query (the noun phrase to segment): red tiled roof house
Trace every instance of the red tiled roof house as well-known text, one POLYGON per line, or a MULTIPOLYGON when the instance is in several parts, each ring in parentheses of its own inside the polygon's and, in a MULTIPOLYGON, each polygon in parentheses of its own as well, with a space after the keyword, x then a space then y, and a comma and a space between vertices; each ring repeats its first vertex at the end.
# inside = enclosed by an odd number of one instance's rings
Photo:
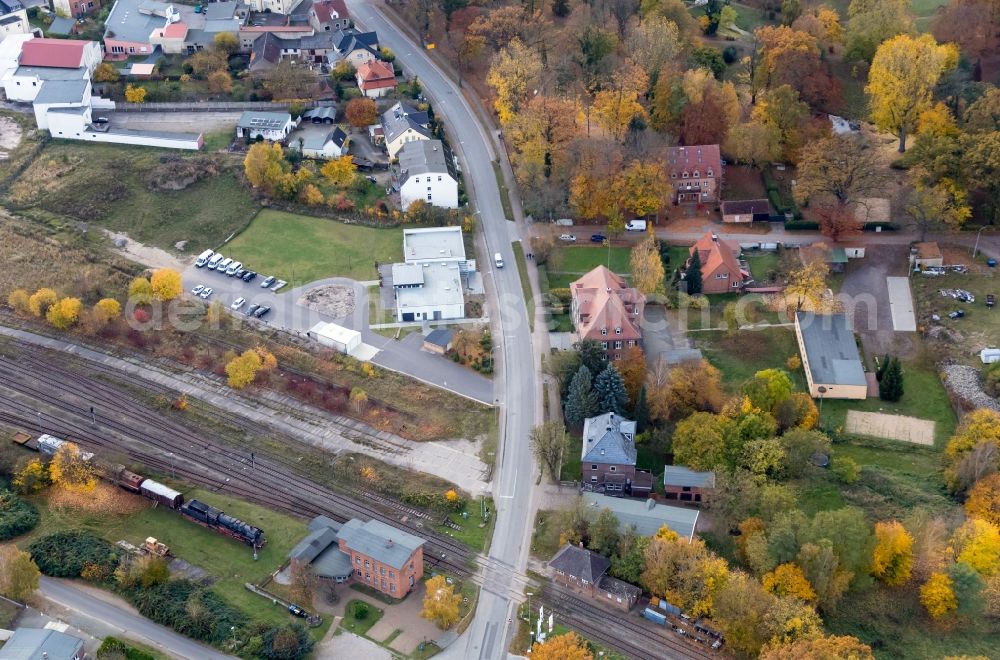
POLYGON ((667 150, 666 170, 670 177, 671 197, 674 204, 700 204, 715 203, 719 198, 719 191, 721 187, 722 168, 719 144, 673 147, 667 150))
POLYGON ((91 74, 103 58, 99 42, 83 40, 36 38, 23 43, 18 64, 24 67, 38 67, 75 69, 85 66, 91 74))
POLYGON ((708 232, 688 251, 691 257, 698 251, 701 264, 702 284, 702 293, 711 294, 738 292, 742 289, 745 280, 749 278, 749 273, 741 267, 738 258, 740 251, 739 247, 720 239, 714 233, 708 232))
POLYGON ((624 279, 601 265, 570 284, 572 300, 571 310, 574 326, 579 340, 596 340, 607 351, 609 359, 619 359, 626 347, 642 345, 642 335, 641 322, 645 299, 644 295, 635 288, 628 287, 624 279))
POLYGON ((379 60, 373 60, 359 65, 356 74, 357 83, 364 96, 374 99, 382 97, 396 87, 395 75, 391 65, 379 60))

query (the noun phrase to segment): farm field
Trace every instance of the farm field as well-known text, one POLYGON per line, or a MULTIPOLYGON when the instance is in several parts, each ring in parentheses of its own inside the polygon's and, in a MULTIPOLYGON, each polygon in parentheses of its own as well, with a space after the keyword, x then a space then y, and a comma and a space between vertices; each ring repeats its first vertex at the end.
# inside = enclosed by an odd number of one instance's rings
POLYGON ((186 241, 185 252, 195 253, 218 244, 250 221, 258 206, 238 179, 240 160, 221 155, 189 154, 152 148, 53 141, 48 143, 31 164, 10 186, 5 201, 14 211, 49 226, 60 227, 79 222, 93 223, 128 234, 133 240, 172 250, 177 242, 186 241))
POLYGON ((263 208, 249 226, 226 246, 226 254, 245 263, 253 263, 258 271, 271 273, 295 286, 330 277, 344 277, 360 280, 377 279, 374 262, 384 263, 402 260, 402 229, 382 229, 347 224, 333 220, 290 213, 263 208))

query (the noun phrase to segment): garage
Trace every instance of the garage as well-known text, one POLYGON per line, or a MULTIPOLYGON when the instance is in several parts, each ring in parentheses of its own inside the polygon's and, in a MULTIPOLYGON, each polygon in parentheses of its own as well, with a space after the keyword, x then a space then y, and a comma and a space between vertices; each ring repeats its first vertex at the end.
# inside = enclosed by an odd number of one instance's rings
POLYGON ((344 353, 349 353, 361 345, 361 333, 333 323, 325 322, 319 322, 310 329, 308 335, 316 340, 322 345, 333 348, 344 353))

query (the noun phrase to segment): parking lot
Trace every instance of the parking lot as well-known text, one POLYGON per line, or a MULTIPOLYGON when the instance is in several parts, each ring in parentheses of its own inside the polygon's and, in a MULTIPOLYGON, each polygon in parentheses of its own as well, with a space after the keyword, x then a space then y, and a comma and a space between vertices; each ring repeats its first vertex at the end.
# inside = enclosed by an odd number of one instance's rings
POLYGON ((261 286, 266 280, 268 273, 260 273, 252 281, 247 282, 236 276, 229 276, 220 270, 212 270, 208 267, 199 268, 192 266, 184 271, 182 279, 187 295, 199 295, 207 304, 217 300, 231 309, 233 302, 240 298, 246 300, 238 311, 244 313, 253 305, 266 306, 273 308, 263 318, 266 322, 275 311, 277 297, 274 288, 278 281, 267 288, 261 286), (198 294, 194 293, 195 287, 211 287, 211 294, 206 298, 200 289, 198 294))

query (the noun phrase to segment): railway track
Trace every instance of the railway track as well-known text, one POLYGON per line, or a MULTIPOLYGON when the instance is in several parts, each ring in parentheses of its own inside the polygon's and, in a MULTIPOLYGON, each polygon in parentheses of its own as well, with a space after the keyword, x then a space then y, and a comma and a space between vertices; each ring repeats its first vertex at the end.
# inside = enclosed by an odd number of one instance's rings
MULTIPOLYGON (((18 362, 0 356, 0 381, 7 389, 0 397, 0 420, 31 430, 39 426, 37 403, 42 402, 58 414, 46 414, 43 426, 45 431, 71 438, 87 447, 125 453, 133 459, 165 472, 171 471, 195 482, 300 516, 327 515, 342 521, 352 517, 374 518, 395 526, 414 526, 410 520, 401 521, 400 516, 387 514, 381 507, 363 503, 328 490, 293 472, 287 464, 266 458, 257 459, 252 467, 247 452, 238 452, 207 439, 184 426, 146 408, 132 396, 124 393, 103 382, 53 365, 32 355, 19 355, 18 362), (97 429, 91 424, 90 406, 102 406, 97 429), (115 411, 113 416, 104 412, 104 408, 115 411), (166 459, 171 452, 177 459, 166 459)), ((420 523, 414 531, 427 540, 426 551, 428 563, 464 578, 472 576, 469 561, 473 555, 465 545, 424 529, 420 523)))
POLYGON ((656 660, 683 658, 697 660, 720 660, 721 654, 692 642, 686 642, 666 629, 652 628, 653 624, 645 625, 633 615, 615 613, 579 596, 568 589, 552 583, 543 587, 540 602, 556 614, 558 620, 569 627, 577 630, 589 639, 634 658, 656 660))

